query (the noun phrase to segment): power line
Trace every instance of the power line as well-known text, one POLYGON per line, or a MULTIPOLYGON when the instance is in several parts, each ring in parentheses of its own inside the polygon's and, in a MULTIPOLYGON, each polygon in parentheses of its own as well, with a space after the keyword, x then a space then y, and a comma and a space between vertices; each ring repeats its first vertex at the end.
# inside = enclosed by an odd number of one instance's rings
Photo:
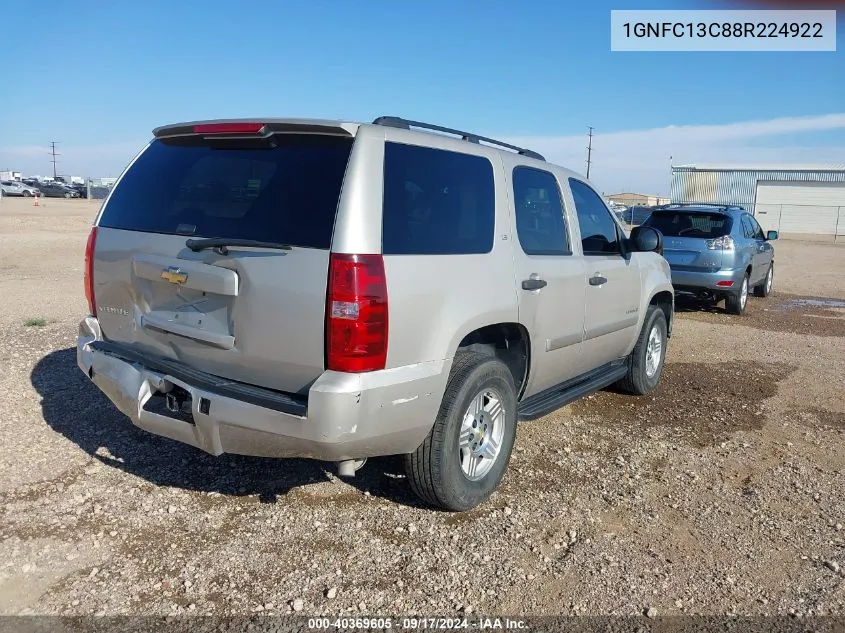
POLYGON ((588 148, 588 152, 586 164, 586 176, 588 180, 590 176, 591 159, 592 143, 593 131, 593 127, 589 126, 588 129, 589 131, 588 136, 589 140, 587 150, 588 148))
POLYGON ((56 157, 60 155, 56 151, 56 144, 59 143, 55 141, 51 141, 51 157, 52 155, 51 161, 53 165, 53 174, 54 180, 57 176, 57 161, 56 157))

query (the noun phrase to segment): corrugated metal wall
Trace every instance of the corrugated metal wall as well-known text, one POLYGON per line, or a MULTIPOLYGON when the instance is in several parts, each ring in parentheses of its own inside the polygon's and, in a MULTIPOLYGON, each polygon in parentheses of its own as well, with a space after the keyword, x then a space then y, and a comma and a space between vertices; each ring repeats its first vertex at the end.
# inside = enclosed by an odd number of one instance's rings
POLYGON ((773 171, 699 169, 692 167, 673 167, 670 194, 671 201, 675 203, 694 202, 709 202, 719 204, 738 204, 749 208, 755 203, 756 186, 758 181, 845 182, 845 170, 837 171, 773 171))

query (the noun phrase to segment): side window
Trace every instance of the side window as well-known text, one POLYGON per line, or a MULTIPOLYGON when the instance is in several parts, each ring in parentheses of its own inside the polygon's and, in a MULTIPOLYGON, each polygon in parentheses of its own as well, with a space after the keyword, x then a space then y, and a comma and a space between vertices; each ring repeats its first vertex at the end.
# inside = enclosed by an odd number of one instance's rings
POLYGON ((753 234, 753 238, 760 240, 766 239, 762 229, 759 224, 754 217, 749 215, 747 217, 753 234))
POLYGON ((754 222, 752 218, 748 215, 742 215, 742 223, 744 236, 749 239, 756 239, 756 230, 754 226, 754 222))
POLYGON ((571 251, 566 230, 561 193, 556 178, 549 172, 527 167, 515 167, 512 174, 515 212, 518 238, 523 251, 529 255, 570 255, 571 251))
POLYGON ((583 182, 570 178, 569 182, 573 197, 579 222, 582 242, 582 248, 585 255, 620 254, 619 238, 616 224, 598 194, 583 182))
POLYGON ((495 214, 494 180, 492 164, 487 158, 449 151, 389 142, 385 144, 382 245, 384 255, 416 254, 477 254, 491 252, 493 245, 495 214))

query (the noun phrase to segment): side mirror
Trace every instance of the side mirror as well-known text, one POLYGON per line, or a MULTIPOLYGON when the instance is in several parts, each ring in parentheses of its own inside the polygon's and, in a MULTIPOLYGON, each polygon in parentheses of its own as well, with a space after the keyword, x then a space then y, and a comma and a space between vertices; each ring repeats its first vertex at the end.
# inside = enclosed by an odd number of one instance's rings
POLYGON ((635 252, 655 252, 659 254, 663 254, 663 237, 661 232, 649 226, 639 226, 632 229, 629 240, 631 246, 631 250, 635 252))
POLYGON ((766 236, 766 240, 769 241, 777 240, 778 238, 778 232, 774 230, 769 230, 771 231, 768 231, 766 236))

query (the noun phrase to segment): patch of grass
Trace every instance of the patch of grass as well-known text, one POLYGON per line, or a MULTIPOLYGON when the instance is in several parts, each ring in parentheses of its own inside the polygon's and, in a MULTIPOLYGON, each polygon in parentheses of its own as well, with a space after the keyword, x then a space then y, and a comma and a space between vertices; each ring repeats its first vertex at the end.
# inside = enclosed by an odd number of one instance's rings
POLYGON ((47 325, 47 320, 43 318, 29 318, 24 321, 24 326, 29 327, 42 327, 47 325))

